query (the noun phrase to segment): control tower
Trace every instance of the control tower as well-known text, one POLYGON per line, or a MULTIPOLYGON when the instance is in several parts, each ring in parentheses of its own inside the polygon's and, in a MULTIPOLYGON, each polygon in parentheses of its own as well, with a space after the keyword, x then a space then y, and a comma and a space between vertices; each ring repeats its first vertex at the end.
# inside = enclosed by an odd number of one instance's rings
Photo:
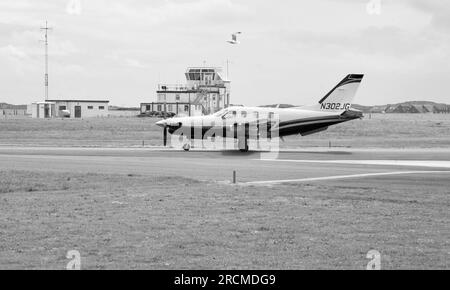
POLYGON ((141 104, 141 113, 150 112, 167 112, 182 116, 209 115, 228 107, 230 103, 230 81, 225 79, 222 74, 222 69, 215 67, 191 67, 186 70, 186 83, 174 85, 168 84, 159 84, 157 91, 157 102, 141 104))

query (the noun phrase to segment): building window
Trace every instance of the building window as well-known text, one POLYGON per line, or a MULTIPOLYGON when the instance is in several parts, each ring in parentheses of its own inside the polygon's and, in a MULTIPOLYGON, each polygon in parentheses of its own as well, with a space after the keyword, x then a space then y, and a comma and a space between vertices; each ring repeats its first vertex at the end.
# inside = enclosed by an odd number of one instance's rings
POLYGON ((162 111, 162 105, 157 105, 157 111, 162 111))
POLYGON ((150 111, 151 109, 151 105, 146 105, 146 111, 150 111))
POLYGON ((91 110, 95 107, 92 106, 88 106, 88 109, 91 110))
POLYGON ((67 107, 65 106, 59 106, 59 109, 60 111, 67 110, 67 107))
POLYGON ((187 112, 189 111, 189 105, 185 105, 184 107, 184 111, 187 112))
POLYGON ((173 106, 174 105, 170 104, 168 106, 168 111, 172 112, 173 110, 173 106))
POLYGON ((247 118, 247 112, 246 111, 242 111, 241 113, 241 117, 243 118, 247 118))
POLYGON ((104 110, 106 108, 103 106, 99 106, 99 110, 104 110))
POLYGON ((178 93, 176 96, 176 101, 180 101, 180 96, 178 93))

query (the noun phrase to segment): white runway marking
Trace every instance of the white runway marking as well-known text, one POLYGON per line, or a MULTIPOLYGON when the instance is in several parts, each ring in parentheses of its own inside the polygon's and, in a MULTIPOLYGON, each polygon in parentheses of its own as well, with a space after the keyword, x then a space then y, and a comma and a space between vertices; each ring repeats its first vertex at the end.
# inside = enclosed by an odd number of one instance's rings
POLYGON ((360 160, 298 160, 276 159, 256 159, 261 161, 284 162, 311 163, 323 163, 342 164, 365 165, 379 165, 402 166, 426 167, 441 168, 450 168, 450 161, 421 160, 360 160))
POLYGON ((307 178, 300 179, 284 180, 258 181, 252 182, 247 182, 242 184, 247 185, 268 185, 272 184, 291 183, 313 182, 314 181, 326 181, 331 180, 348 179, 368 177, 386 176, 397 175, 423 174, 444 173, 450 174, 450 171, 401 171, 399 172, 392 172, 376 173, 358 174, 352 175, 330 176, 323 177, 307 178))

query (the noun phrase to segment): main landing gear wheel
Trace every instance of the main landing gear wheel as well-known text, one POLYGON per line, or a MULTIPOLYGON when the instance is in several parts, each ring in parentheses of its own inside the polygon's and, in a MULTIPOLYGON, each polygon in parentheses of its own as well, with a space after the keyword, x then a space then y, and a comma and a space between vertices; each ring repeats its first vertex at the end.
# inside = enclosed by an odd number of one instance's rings
POLYGON ((191 145, 187 143, 185 144, 184 144, 182 148, 183 148, 183 150, 187 152, 190 151, 191 147, 191 145))
POLYGON ((246 137, 245 139, 239 139, 238 142, 238 147, 240 151, 241 152, 245 153, 249 151, 249 147, 248 142, 249 141, 246 137))
POLYGON ((244 147, 246 148, 240 149, 240 152, 245 153, 249 151, 249 146, 247 145, 244 147))

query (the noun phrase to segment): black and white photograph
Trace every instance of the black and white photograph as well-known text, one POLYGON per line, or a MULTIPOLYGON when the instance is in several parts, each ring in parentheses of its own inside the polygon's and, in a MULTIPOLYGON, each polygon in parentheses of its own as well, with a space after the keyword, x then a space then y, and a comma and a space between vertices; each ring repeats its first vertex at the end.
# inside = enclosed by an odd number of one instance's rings
POLYGON ((438 0, 149 0, 0 0, 0 270, 159 270, 163 284, 175 287, 258 286, 279 287, 286 270, 450 270, 450 1, 438 0))

